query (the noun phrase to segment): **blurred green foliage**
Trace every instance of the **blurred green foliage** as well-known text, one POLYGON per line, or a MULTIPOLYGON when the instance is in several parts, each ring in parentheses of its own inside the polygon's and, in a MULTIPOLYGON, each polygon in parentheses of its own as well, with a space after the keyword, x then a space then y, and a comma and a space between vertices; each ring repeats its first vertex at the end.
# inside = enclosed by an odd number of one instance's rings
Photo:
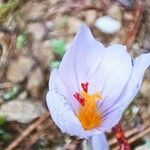
POLYGON ((55 68, 58 68, 60 64, 60 61, 54 61, 50 63, 50 68, 51 70, 55 68))
POLYGON ((18 49, 23 48, 26 42, 27 36, 27 34, 23 33, 22 33, 18 35, 16 41, 16 48, 18 49))
POLYGON ((11 12, 17 8, 21 2, 23 0, 9 0, 8 2, 3 4, 2 2, 0 5, 0 24, 3 24, 7 18, 11 13, 11 12))
POLYGON ((2 98, 6 101, 10 100, 17 96, 19 94, 20 90, 19 86, 13 86, 13 88, 9 91, 7 93, 3 94, 2 98))
POLYGON ((4 126, 6 122, 6 118, 4 116, 0 116, 0 127, 4 126))
POLYGON ((55 39, 51 41, 51 44, 53 51, 56 55, 63 56, 65 53, 66 44, 65 43, 62 39, 55 39))
POLYGON ((10 139, 10 135, 5 131, 6 119, 4 116, 0 116, 0 140, 1 140, 6 143, 9 142, 10 139))

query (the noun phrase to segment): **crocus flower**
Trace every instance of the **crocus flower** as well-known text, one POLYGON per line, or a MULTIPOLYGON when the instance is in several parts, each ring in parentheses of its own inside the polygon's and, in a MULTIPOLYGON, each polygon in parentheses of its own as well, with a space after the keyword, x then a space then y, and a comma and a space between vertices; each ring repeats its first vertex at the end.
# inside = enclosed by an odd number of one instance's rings
POLYGON ((128 106, 138 92, 141 85, 145 70, 147 69, 150 64, 150 54, 143 54, 134 59, 130 57, 125 46, 118 44, 114 44, 108 47, 106 47, 101 43, 94 39, 88 27, 84 25, 79 32, 75 37, 69 48, 63 58, 59 68, 52 71, 51 74, 49 84, 49 91, 47 95, 47 104, 51 114, 53 120, 63 133, 67 133, 73 136, 77 136, 81 138, 91 138, 93 145, 93 149, 102 150, 108 149, 105 136, 103 133, 114 126, 118 123, 124 111, 128 106))

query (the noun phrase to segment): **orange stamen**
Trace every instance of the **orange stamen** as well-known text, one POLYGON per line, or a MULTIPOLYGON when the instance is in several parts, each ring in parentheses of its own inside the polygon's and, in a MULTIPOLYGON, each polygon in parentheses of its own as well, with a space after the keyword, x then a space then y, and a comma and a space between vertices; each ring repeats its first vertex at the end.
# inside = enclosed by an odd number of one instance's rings
POLYGON ((76 99, 82 106, 77 113, 77 116, 80 121, 82 125, 85 130, 89 130, 97 127, 100 126, 101 122, 102 122, 101 115, 97 108, 96 104, 96 100, 101 100, 102 98, 102 96, 98 93, 100 92, 96 92, 95 94, 90 95, 88 92, 88 87, 89 83, 87 82, 85 83, 81 83, 81 88, 82 86, 83 91, 79 93, 76 92, 74 95, 74 96, 76 99))
POLYGON ((98 112, 96 104, 96 100, 98 99, 98 100, 102 99, 101 95, 98 92, 92 95, 89 95, 89 94, 85 92, 82 92, 80 93, 82 97, 83 97, 85 101, 84 106, 80 108, 77 114, 77 116, 80 121, 82 125, 85 130, 89 130, 97 127, 101 124, 101 114, 98 112))

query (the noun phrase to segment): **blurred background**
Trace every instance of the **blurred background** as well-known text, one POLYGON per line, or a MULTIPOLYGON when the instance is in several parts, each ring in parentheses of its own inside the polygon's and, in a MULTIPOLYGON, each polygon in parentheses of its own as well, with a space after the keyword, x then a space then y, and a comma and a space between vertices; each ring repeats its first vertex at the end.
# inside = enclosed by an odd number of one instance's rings
MULTIPOLYGON (((96 38, 107 46, 113 43, 119 43, 124 44, 128 47, 128 51, 132 57, 136 57, 142 53, 146 53, 150 52, 150 0, 0 0, 0 81, 0 150, 89 150, 90 148, 87 141, 82 141, 75 137, 71 137, 61 133, 50 118, 46 105, 45 98, 48 88, 48 82, 50 73, 52 69, 58 67, 64 54, 68 47, 73 37, 79 29, 83 23, 88 25, 96 38)), ((145 76, 141 89, 139 93, 131 105, 127 108, 121 121, 124 130, 128 140, 131 145, 133 150, 150 150, 150 69, 148 69, 145 76)), ((110 131, 107 135, 109 141, 110 149, 115 150, 119 149, 114 136, 110 131)))

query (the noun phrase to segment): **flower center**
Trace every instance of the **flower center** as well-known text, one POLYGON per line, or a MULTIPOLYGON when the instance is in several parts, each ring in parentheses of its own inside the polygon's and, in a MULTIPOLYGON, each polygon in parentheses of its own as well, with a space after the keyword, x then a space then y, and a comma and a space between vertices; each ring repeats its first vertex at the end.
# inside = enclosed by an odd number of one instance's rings
POLYGON ((78 101, 81 105, 81 106, 78 111, 77 114, 77 116, 80 121, 82 125, 85 130, 89 130, 97 127, 101 124, 102 118, 101 120, 101 115, 97 108, 96 102, 97 100, 101 100, 102 98, 102 97, 99 92, 97 92, 91 95, 88 92, 88 84, 86 81, 85 85, 83 82, 81 85, 81 86, 83 90, 79 93, 74 94, 74 96, 78 101))

